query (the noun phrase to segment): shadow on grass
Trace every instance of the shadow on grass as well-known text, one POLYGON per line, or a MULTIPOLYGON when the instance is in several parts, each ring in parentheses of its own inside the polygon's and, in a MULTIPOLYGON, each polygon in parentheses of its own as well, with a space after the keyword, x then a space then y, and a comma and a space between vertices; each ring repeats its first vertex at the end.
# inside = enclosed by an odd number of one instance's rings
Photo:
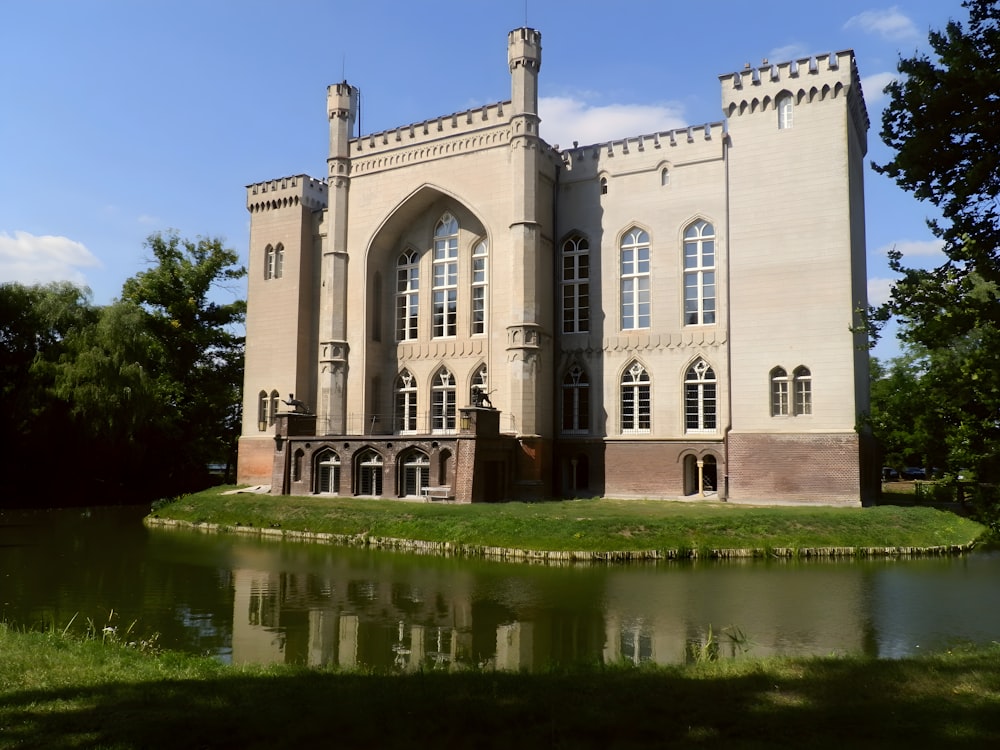
POLYGON ((989 747, 1000 744, 1000 653, 995 649, 958 658, 894 661, 823 659, 681 669, 613 669, 547 674, 469 673, 374 676, 287 669, 256 675, 235 670, 210 679, 153 681, 92 687, 0 693, 0 747, 253 748, 328 746, 351 748, 397 747, 572 748, 687 747, 765 748, 784 747, 842 748, 989 747))

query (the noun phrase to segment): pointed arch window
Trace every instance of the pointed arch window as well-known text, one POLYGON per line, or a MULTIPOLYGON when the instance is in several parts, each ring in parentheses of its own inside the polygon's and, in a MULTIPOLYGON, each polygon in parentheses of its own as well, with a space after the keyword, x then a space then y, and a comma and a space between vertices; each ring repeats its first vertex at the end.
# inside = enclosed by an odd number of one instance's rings
POLYGON ((649 433, 651 425, 651 403, 650 380, 648 372, 637 362, 633 362, 623 375, 621 383, 621 429, 623 433, 649 433))
POLYGON ((275 420, 275 417, 278 411, 278 406, 280 401, 280 397, 276 389, 271 391, 269 402, 270 400, 269 409, 269 424, 273 424, 275 420))
POLYGON ((717 428, 717 386, 716 377, 713 369, 704 359, 700 359, 688 368, 685 377, 685 428, 687 433, 698 432, 714 432, 717 428))
POLYGON ((778 118, 778 129, 790 129, 793 124, 793 120, 794 102, 791 94, 784 92, 777 97, 776 102, 776 107, 778 118))
POLYGON ((277 279, 283 277, 284 256, 285 252, 283 245, 279 243, 274 250, 274 278, 277 279))
POLYGON ((806 366, 798 366, 793 373, 794 385, 794 411, 795 415, 808 415, 812 413, 812 398, 811 371, 806 366))
POLYGON ((485 240, 481 240, 474 246, 472 254, 472 276, 471 331, 473 335, 484 334, 486 330, 488 278, 488 246, 485 240))
POLYGON ((583 236, 572 236, 564 242, 562 248, 562 276, 561 280, 563 305, 563 333, 589 332, 589 241, 583 236))
POLYGON ((338 494, 340 490, 341 464, 339 455, 331 449, 325 449, 318 454, 315 460, 316 492, 322 494, 338 494))
POLYGON ((404 369, 397 378, 395 386, 395 413, 394 417, 395 431, 401 433, 412 433, 417 431, 417 413, 418 397, 416 380, 408 370, 404 369))
POLYGON ((446 368, 442 368, 435 376, 432 386, 432 407, 431 412, 432 430, 436 432, 450 432, 455 430, 456 424, 456 391, 454 375, 446 368))
POLYGON ((356 476, 356 494, 368 496, 381 496, 383 485, 383 460, 381 455, 373 449, 367 449, 358 456, 356 476))
POLYGON ((416 339, 418 335, 419 290, 419 260, 418 253, 414 250, 406 250, 397 258, 396 271, 396 339, 399 341, 416 339))
POLYGON ((435 338, 456 336, 457 331, 458 238, 459 226, 457 220, 450 214, 446 213, 437 224, 434 234, 433 256, 432 323, 432 334, 435 338))
POLYGON ((266 431, 269 423, 268 413, 270 401, 267 391, 261 390, 258 395, 258 428, 261 432, 266 431))
POLYGON ((488 372, 486 364, 482 364, 474 373, 472 378, 470 390, 470 404, 475 405, 479 405, 481 399, 480 395, 488 397, 489 393, 489 389, 488 372))
POLYGON ((574 365, 568 370, 563 379, 562 386, 562 431, 568 433, 589 431, 590 425, 590 399, 589 380, 585 371, 578 365, 574 365))
POLYGON ((713 225, 702 220, 697 220, 687 227, 684 234, 684 325, 701 325, 714 324, 716 320, 715 234, 713 225))
POLYGON ((650 244, 649 235, 643 230, 636 228, 629 231, 622 239, 620 249, 621 291, 621 326, 624 330, 648 328, 650 324, 650 244))
POLYGON ((423 487, 429 486, 429 472, 430 464, 428 456, 419 451, 413 450, 404 454, 399 462, 399 496, 404 497, 412 497, 419 496, 423 487))
POLYGON ((267 280, 274 278, 275 262, 275 248, 269 244, 265 247, 264 260, 264 279, 267 280))
POLYGON ((771 394, 771 416, 788 416, 790 412, 789 387, 789 381, 786 370, 781 367, 776 367, 770 372, 771 394))

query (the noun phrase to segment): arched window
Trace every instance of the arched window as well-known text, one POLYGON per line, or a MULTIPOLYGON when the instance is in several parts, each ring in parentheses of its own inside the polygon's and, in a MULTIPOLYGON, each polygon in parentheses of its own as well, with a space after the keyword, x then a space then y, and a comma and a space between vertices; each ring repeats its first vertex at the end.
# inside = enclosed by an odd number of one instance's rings
POLYGON ((367 449, 359 454, 356 464, 356 494, 368 496, 381 496, 383 484, 383 460, 381 455, 373 449, 367 449))
POLYGON ((338 494, 340 490, 341 463, 339 455, 331 449, 325 449, 317 454, 315 461, 315 469, 316 485, 315 492, 323 494, 338 494))
POLYGON ((283 274, 284 254, 284 249, 283 245, 279 243, 274 251, 274 278, 282 278, 283 274))
POLYGON ((270 400, 267 392, 263 390, 258 393, 258 427, 259 431, 266 431, 269 423, 268 413, 270 400))
POLYGON ((714 371, 710 365, 700 358, 688 368, 685 378, 685 426, 686 432, 714 432, 717 428, 717 400, 716 379, 714 371))
POLYGON ((790 413, 789 392, 789 382, 786 370, 781 367, 776 367, 770 372, 771 395, 771 416, 788 416, 790 413))
POLYGON ((470 399, 469 403, 475 406, 480 404, 481 396, 489 397, 489 388, 488 373, 486 364, 484 363, 474 372, 471 383, 470 392, 470 399))
POLYGON ((699 219, 687 227, 684 234, 684 325, 712 324, 716 322, 715 238, 713 225, 699 219))
POLYGON ((670 183, 670 173, 668 167, 663 167, 660 174, 661 182, 661 186, 668 186, 670 183))
POLYGON ((275 263, 275 250, 270 244, 266 246, 264 256, 264 279, 269 280, 274 277, 275 263))
POLYGON ((794 109, 793 97, 788 92, 784 92, 776 98, 776 106, 778 117, 778 129, 791 129, 793 122, 793 107, 794 109))
POLYGON ((300 448, 294 451, 291 469, 291 481, 300 481, 302 478, 302 465, 304 457, 304 451, 300 448))
POLYGON ((487 303, 488 279, 488 247, 486 241, 482 240, 475 245, 472 254, 472 283, 471 332, 474 335, 486 333, 487 303))
POLYGON ((395 412, 394 417, 395 431, 401 433, 411 433, 417 431, 417 387, 415 379, 409 371, 404 369, 397 378, 395 386, 395 412))
POLYGON ((645 369, 637 362, 633 362, 623 375, 621 383, 621 429, 623 433, 649 433, 651 422, 650 379, 645 369))
POLYGON ((280 401, 280 397, 277 390, 272 390, 270 395, 269 416, 269 423, 273 424, 275 420, 275 417, 278 411, 278 406, 280 401))
POLYGON ((626 330, 646 328, 650 327, 650 244, 649 235, 641 229, 635 228, 625 234, 621 242, 620 251, 621 289, 621 327, 626 330))
POLYGON ((396 309, 396 340, 415 340, 418 335, 419 287, 419 259, 416 250, 407 250, 400 254, 397 260, 396 309))
POLYGON ((451 214, 446 213, 437 224, 434 234, 433 261, 432 318, 432 336, 437 337, 448 337, 457 335, 458 241, 459 224, 451 214))
POLYGON ((578 365, 573 365, 563 378, 562 387, 562 432, 587 432, 590 426, 589 403, 589 382, 586 372, 578 365))
POLYGON ((454 431, 456 423, 456 392, 454 376, 447 368, 441 368, 435 376, 432 385, 432 430, 437 432, 454 431))
POLYGON ((420 495, 422 488, 429 485, 429 458, 421 452, 416 450, 411 450, 401 455, 398 462, 399 478, 399 496, 404 497, 415 497, 420 495))
POLYGON ((601 177, 600 182, 600 193, 603 195, 608 193, 608 181, 606 177, 601 177))
POLYGON ((562 287, 563 333, 588 332, 589 325, 589 243, 586 238, 579 236, 572 236, 562 244, 562 274, 561 283, 562 287))
POLYGON ((795 369, 793 374, 794 382, 794 411, 795 415, 808 415, 812 413, 812 402, 811 373, 808 367, 800 366, 795 369))

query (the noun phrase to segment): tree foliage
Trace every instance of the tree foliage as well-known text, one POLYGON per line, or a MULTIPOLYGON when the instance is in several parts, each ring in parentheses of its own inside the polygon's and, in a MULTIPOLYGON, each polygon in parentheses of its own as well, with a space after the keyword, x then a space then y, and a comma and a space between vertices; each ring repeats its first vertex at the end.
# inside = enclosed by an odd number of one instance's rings
POLYGON ((236 297, 222 304, 214 299, 219 286, 237 281, 245 274, 236 254, 214 239, 183 240, 175 234, 155 234, 146 241, 152 256, 151 267, 125 282, 121 299, 105 307, 92 306, 88 292, 65 283, 44 286, 0 285, 0 434, 7 449, 0 456, 9 491, 6 501, 17 495, 34 503, 49 501, 114 502, 142 501, 204 487, 209 481, 207 463, 234 465, 242 378, 244 301, 236 297), (53 493, 50 477, 65 477, 53 493))
POLYGON ((1000 479, 1000 357, 1000 149, 1000 4, 995 0, 966 0, 962 5, 969 13, 967 24, 951 19, 942 31, 930 32, 929 40, 933 55, 920 54, 898 61, 899 79, 888 86, 889 102, 882 116, 881 137, 894 153, 890 161, 873 167, 940 211, 941 219, 928 222, 934 235, 943 241, 946 262, 932 270, 905 267, 905 259, 897 251, 890 254, 890 266, 901 274, 888 303, 871 313, 876 327, 893 316, 900 321, 900 339, 925 353, 920 383, 936 401, 934 407, 941 415, 938 439, 948 450, 950 462, 971 464, 983 478, 1000 479))

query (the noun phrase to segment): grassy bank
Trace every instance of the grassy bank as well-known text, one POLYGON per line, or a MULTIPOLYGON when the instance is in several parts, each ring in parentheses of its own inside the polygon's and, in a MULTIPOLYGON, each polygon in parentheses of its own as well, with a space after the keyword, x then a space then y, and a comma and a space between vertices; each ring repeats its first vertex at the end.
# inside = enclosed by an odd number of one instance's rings
POLYGON ((979 538, 986 528, 972 520, 931 508, 884 506, 869 508, 752 507, 714 503, 595 499, 559 502, 462 505, 335 497, 277 497, 253 494, 223 494, 227 488, 217 488, 178 499, 155 510, 155 516, 194 523, 378 537, 533 550, 587 550, 591 551, 692 550, 704 555, 720 549, 798 550, 836 547, 919 548, 965 545, 979 538))
POLYGON ((132 648, 49 633, 19 633, 0 624, 0 748, 156 748, 165 747, 262 748, 311 746, 364 747, 602 748, 615 747, 838 748, 991 747, 1000 741, 1000 647, 892 661, 857 658, 740 659, 669 667, 603 667, 532 675, 485 672, 368 675, 279 666, 229 667, 207 658, 167 653, 151 655, 132 648))

